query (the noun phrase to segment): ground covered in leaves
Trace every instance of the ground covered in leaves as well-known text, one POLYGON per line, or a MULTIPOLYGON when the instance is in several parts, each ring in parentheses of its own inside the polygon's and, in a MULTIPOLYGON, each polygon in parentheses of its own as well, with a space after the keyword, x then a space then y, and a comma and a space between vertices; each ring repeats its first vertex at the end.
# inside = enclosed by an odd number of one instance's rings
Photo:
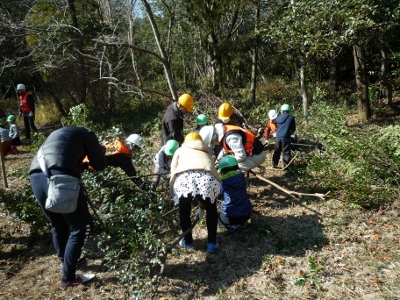
MULTIPOLYGON (((224 228, 219 228, 218 237, 220 248, 216 255, 206 255, 206 228, 204 220, 194 228, 194 250, 184 250, 176 246, 168 256, 164 274, 155 280, 153 285, 148 287, 147 293, 138 296, 147 299, 400 299, 400 271, 399 222, 400 203, 389 207, 382 207, 378 210, 365 210, 350 207, 338 199, 328 198, 324 200, 310 197, 298 201, 255 177, 249 177, 249 191, 254 207, 250 228, 230 236, 224 236, 224 228)), ((130 287, 119 284, 115 273, 105 267, 95 243, 95 235, 89 242, 86 249, 87 261, 78 272, 95 272, 98 279, 88 287, 81 286, 63 290, 57 286, 62 272, 53 248, 50 231, 36 241, 29 241, 29 227, 0 211, 0 299, 124 299, 129 298, 125 292, 130 287)), ((268 159, 256 173, 290 190, 307 193, 295 181, 295 175, 287 171, 270 169, 270 152, 268 159)), ((15 170, 23 164, 29 164, 32 156, 23 146, 20 154, 6 157, 6 168, 9 174, 8 181, 11 190, 28 183, 20 180, 15 170)))

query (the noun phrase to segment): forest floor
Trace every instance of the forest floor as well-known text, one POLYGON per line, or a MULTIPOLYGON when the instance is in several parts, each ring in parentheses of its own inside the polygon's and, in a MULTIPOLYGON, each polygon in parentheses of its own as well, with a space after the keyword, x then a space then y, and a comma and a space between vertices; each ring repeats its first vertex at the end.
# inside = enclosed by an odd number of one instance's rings
MULTIPOLYGON (((400 236, 399 225, 400 203, 374 211, 350 207, 338 199, 328 198, 324 199, 308 198, 298 201, 254 176, 250 176, 248 189, 254 208, 250 228, 229 236, 224 236, 225 229, 218 228, 219 251, 214 255, 207 254, 205 250, 207 232, 204 220, 193 229, 194 249, 186 250, 176 246, 168 256, 164 273, 142 298, 149 299, 375 299, 400 299, 400 236)), ((92 272, 97 275, 97 280, 87 287, 82 286, 61 290, 58 284, 61 274, 61 268, 53 247, 50 232, 27 246, 29 239, 29 226, 2 212, 0 207, 0 299, 128 299, 126 291, 130 287, 119 284, 115 273, 103 265, 101 256, 96 248, 95 238, 89 239, 86 252, 87 260, 78 272, 85 273, 92 272)), ((24 165, 29 165, 33 155, 22 145, 19 155, 8 155, 5 160, 9 189, 13 190, 29 183, 20 180, 15 170, 24 165)), ((292 191, 304 192, 291 172, 270 168, 270 152, 266 161, 256 173, 292 191)))

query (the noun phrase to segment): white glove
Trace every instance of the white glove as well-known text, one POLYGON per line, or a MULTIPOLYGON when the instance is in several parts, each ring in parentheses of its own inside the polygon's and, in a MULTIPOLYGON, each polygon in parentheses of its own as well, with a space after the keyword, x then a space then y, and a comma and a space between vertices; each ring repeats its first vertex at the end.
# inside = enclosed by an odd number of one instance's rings
POLYGON ((200 208, 199 208, 196 213, 196 215, 195 215, 197 220, 201 221, 205 213, 205 210, 200 208))
POLYGON ((33 112, 31 110, 29 113, 29 117, 33 117, 33 112))

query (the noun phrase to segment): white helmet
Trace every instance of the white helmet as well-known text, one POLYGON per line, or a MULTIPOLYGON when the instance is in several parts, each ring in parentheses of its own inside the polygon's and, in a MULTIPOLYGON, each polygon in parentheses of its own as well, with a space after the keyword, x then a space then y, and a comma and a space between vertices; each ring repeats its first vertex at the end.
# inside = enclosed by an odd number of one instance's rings
POLYGON ((275 110, 270 110, 268 113, 268 115, 269 119, 273 120, 274 119, 278 116, 278 112, 275 110))
POLYGON ((125 143, 131 151, 132 146, 134 145, 140 148, 143 148, 144 144, 144 142, 141 136, 137 134, 132 134, 125 139, 125 143))
POLYGON ((26 90, 26 86, 23 84, 21 83, 17 85, 17 90, 26 90))

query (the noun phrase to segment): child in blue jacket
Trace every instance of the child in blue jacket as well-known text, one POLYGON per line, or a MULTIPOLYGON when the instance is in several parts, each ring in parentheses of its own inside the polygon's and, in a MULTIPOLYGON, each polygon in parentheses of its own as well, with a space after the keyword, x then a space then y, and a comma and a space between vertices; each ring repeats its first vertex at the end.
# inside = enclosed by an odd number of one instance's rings
POLYGON ((246 188, 247 188, 246 181, 243 173, 239 171, 238 163, 235 157, 228 155, 218 161, 218 169, 220 173, 220 178, 222 182, 221 192, 218 198, 224 200, 221 207, 222 211, 218 216, 219 224, 225 226, 228 230, 224 235, 229 235, 247 227, 248 223, 246 223, 252 213, 253 207, 249 199, 246 188))

